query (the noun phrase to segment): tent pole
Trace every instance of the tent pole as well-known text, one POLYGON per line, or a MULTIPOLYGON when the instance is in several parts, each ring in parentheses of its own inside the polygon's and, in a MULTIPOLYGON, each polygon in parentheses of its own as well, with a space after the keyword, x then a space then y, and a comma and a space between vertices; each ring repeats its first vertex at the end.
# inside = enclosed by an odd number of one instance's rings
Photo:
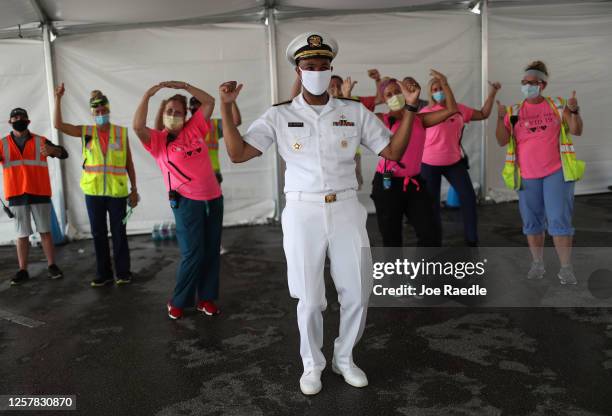
MULTIPOLYGON (((480 4, 481 16, 481 86, 482 104, 487 100, 489 85, 488 72, 488 0, 481 0, 480 4)), ((480 151, 481 155, 480 160, 480 189, 479 196, 483 202, 486 198, 488 193, 487 188, 487 174, 486 170, 487 166, 487 139, 488 123, 485 119, 482 126, 481 139, 481 147, 480 151)))
MULTIPOLYGON (((53 124, 54 106, 54 76, 52 50, 50 37, 51 33, 51 29, 48 23, 43 23, 42 27, 43 37, 43 45, 44 63, 46 79, 48 104, 49 108, 50 133, 50 140, 56 144, 60 144, 58 134, 53 124)), ((54 192, 52 198, 53 204, 56 210, 57 217, 62 234, 65 234, 67 220, 63 182, 62 167, 61 162, 55 158, 51 158, 47 161, 51 167, 51 179, 54 192)))
MULTIPOLYGON (((275 15, 273 8, 267 6, 265 10, 265 21, 268 44, 268 58, 270 70, 270 78, 271 104, 277 103, 279 98, 278 88, 277 63, 276 23, 275 15)), ((281 164, 277 143, 275 143, 274 150, 274 187, 275 209, 274 219, 280 222, 281 206, 282 185, 280 180, 281 164)))

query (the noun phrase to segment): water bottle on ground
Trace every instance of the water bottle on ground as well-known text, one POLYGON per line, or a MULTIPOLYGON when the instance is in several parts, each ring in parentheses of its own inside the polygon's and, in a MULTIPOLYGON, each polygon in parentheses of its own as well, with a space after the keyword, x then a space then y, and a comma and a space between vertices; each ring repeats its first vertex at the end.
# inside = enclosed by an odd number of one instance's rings
POLYGON ((164 240, 168 240, 169 238, 169 227, 168 223, 164 222, 161 227, 161 239, 164 240))
POLYGON ((154 241, 160 241, 161 239, 160 225, 159 224, 155 224, 153 228, 152 235, 153 242, 154 241))

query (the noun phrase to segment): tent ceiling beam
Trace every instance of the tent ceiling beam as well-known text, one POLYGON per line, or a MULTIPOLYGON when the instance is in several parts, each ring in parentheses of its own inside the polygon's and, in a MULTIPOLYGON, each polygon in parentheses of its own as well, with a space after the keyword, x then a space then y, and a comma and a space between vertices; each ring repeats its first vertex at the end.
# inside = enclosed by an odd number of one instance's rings
MULTIPOLYGON (((349 9, 318 9, 284 6, 276 0, 257 0, 258 6, 238 12, 205 17, 152 22, 116 23, 98 23, 66 24, 62 21, 52 21, 40 4, 40 0, 29 0, 33 10, 42 24, 48 24, 55 36, 97 32, 166 26, 178 26, 208 24, 255 22, 264 20, 266 10, 273 10, 277 20, 285 19, 355 14, 388 13, 403 13, 427 11, 462 10, 467 10, 480 0, 445 0, 430 4, 389 8, 349 9)), ((16 27, 0 30, 0 39, 19 38, 21 32, 21 37, 42 39, 42 34, 39 30, 30 28, 19 31, 16 27)), ((522 7, 526 2, 514 0, 494 0, 489 3, 489 8, 514 7, 522 7)), ((578 0, 538 0, 528 3, 532 5, 580 4, 578 0)), ((612 0, 588 0, 589 3, 608 3, 612 0)))
POLYGON ((62 25, 62 22, 54 22, 54 26, 59 36, 122 30, 153 28, 158 28, 161 26, 170 26, 174 27, 181 26, 230 23, 255 22, 264 20, 265 9, 259 8, 242 11, 239 15, 234 13, 214 16, 166 21, 118 24, 109 23, 91 24, 62 25))

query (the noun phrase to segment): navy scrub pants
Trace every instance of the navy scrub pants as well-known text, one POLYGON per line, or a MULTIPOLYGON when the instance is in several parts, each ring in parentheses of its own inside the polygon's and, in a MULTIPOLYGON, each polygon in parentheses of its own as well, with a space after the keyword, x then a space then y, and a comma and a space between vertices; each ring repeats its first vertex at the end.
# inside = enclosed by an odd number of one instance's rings
POLYGON ((193 306, 196 298, 200 301, 217 299, 219 287, 220 250, 223 214, 223 196, 209 201, 198 201, 180 197, 177 208, 173 208, 176 225, 176 234, 181 254, 181 261, 177 272, 175 288, 171 304, 176 307, 181 308, 193 306))
POLYGON ((426 186, 434 202, 434 217, 437 229, 437 234, 442 236, 442 231, 440 207, 441 178, 443 175, 455 189, 459 195, 464 226, 464 238, 468 246, 474 246, 478 244, 476 199, 476 195, 467 169, 464 162, 461 160, 454 164, 446 166, 435 166, 422 163, 421 168, 421 175, 425 180, 426 186))
POLYGON ((97 272, 97 278, 102 279, 113 279, 113 273, 108 236, 107 215, 108 214, 112 238, 113 252, 115 267, 116 278, 128 278, 131 276, 130 267, 130 255, 126 231, 126 227, 122 222, 126 214, 127 198, 123 197, 118 198, 105 196, 97 196, 85 195, 86 204, 89 218, 96 256, 97 272))

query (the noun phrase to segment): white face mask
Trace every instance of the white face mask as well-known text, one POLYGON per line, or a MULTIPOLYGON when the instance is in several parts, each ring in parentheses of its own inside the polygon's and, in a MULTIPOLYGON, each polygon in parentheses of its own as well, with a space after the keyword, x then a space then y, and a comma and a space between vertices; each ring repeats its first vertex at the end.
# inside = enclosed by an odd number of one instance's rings
POLYGON ((387 105, 391 111, 398 111, 405 107, 405 103, 406 104, 404 95, 402 94, 396 94, 398 95, 394 95, 386 100, 387 105))
POLYGON ((172 116, 164 114, 163 117, 163 125, 170 131, 177 130, 183 127, 184 121, 184 119, 180 117, 172 116))
POLYGON ((321 71, 310 71, 300 70, 302 75, 302 84, 305 89, 310 93, 316 96, 324 94, 329 86, 331 79, 331 70, 321 71))

